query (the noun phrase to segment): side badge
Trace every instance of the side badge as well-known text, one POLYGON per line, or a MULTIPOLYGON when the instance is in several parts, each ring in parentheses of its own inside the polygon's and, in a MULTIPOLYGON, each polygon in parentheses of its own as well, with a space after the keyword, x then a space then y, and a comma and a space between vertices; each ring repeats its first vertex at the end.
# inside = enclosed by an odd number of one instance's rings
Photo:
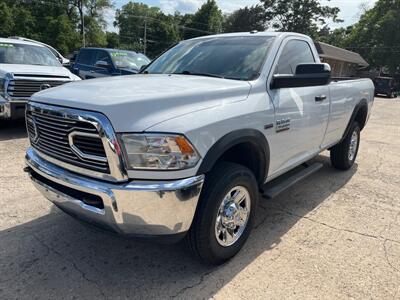
POLYGON ((286 119, 281 119, 276 121, 276 132, 280 132, 285 131, 290 129, 290 122, 291 122, 290 118, 284 118, 286 119))

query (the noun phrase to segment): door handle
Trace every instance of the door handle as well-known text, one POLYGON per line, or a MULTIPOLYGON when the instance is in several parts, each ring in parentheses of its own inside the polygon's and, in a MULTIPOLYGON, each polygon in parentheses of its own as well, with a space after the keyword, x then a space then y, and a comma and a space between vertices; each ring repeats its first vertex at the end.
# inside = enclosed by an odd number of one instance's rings
POLYGON ((90 73, 94 73, 94 70, 90 70, 90 73))
POLYGON ((316 102, 321 102, 327 99, 327 96, 325 95, 319 95, 321 96, 316 96, 315 99, 316 102))

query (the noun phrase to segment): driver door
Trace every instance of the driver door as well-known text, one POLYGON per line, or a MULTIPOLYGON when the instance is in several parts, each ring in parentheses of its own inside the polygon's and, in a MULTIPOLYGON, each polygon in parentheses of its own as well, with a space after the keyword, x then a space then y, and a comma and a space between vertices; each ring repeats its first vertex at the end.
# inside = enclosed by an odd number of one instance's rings
POLYGON ((93 68, 93 71, 92 76, 95 78, 110 76, 112 75, 114 67, 110 56, 108 52, 103 50, 97 50, 95 61, 93 68), (98 62, 99 61, 104 61, 108 63, 110 67, 102 67, 96 66, 96 62, 98 62))
MULTIPOLYGON (((271 150, 275 153, 274 158, 271 162, 271 172, 277 172, 287 170, 318 153, 325 134, 329 115, 329 86, 317 86, 273 89, 269 92, 275 107, 275 134, 274 141, 271 146, 271 150)), ((281 47, 278 61, 274 70, 274 74, 294 74, 298 64, 316 63, 315 57, 307 40, 293 39, 285 41, 281 47)))

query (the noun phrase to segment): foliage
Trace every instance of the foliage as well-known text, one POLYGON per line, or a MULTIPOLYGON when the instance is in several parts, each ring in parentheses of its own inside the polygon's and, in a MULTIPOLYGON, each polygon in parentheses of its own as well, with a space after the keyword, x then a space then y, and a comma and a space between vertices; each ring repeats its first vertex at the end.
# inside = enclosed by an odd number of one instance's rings
POLYGON ((107 48, 119 48, 120 41, 119 40, 119 34, 115 32, 106 32, 107 48))
POLYGON ((353 26, 331 30, 327 24, 328 20, 340 22, 338 18, 339 8, 321 4, 319 0, 260 0, 260 5, 242 8, 224 17, 215 0, 208 0, 193 14, 181 14, 177 12, 172 15, 165 14, 158 8, 131 1, 116 11, 114 24, 120 32, 105 32, 106 24, 104 12, 112 7, 113 0, 0 0, 0 37, 21 36, 38 40, 51 45, 64 54, 71 53, 83 46, 83 32, 88 46, 95 46, 128 49, 147 53, 150 57, 154 57, 181 40, 215 33, 273 29, 283 31, 292 31, 307 34, 323 42, 358 52, 374 67, 384 67, 392 73, 399 72, 400 60, 400 0, 378 0, 372 9, 363 8, 360 21, 353 26))
POLYGON ((105 46, 107 43, 104 27, 103 10, 111 5, 109 0, 61 0, 55 1, 45 0, 41 1, 23 0, 0 0, 0 36, 4 37, 15 36, 20 36, 37 40, 49 44, 58 49, 61 53, 66 54, 70 53, 82 46, 82 38, 80 12, 80 5, 82 4, 84 8, 82 12, 85 22, 85 32, 87 39, 89 45, 98 46, 105 46))
POLYGON ((174 16, 170 16, 163 14, 159 8, 151 7, 141 3, 136 3, 130 2, 116 11, 116 19, 115 24, 119 29, 121 45, 124 48, 129 48, 141 52, 146 52, 151 58, 161 53, 166 48, 180 40, 178 25, 175 20, 174 16), (144 44, 146 39, 146 45, 144 44))
POLYGON ((400 0, 378 0, 373 8, 367 11, 362 15, 360 20, 354 27, 346 41, 346 45, 349 49, 360 53, 370 63, 372 67, 384 67, 392 74, 400 71, 400 23, 399 19, 400 13, 400 0))
POLYGON ((348 28, 338 28, 333 30, 333 31, 328 27, 326 26, 319 31, 317 39, 322 42, 333 45, 338 47, 345 48, 347 45, 347 40, 349 36, 353 29, 352 25, 347 27, 348 28))
POLYGON ((223 17, 222 13, 217 4, 215 0, 207 0, 198 10, 192 17, 188 19, 188 23, 184 24, 186 28, 183 35, 185 39, 191 38, 204 35, 216 33, 220 33, 222 31, 223 17))
POLYGON ((318 28, 326 24, 327 19, 331 19, 335 22, 341 22, 338 18, 339 8, 321 5, 319 0, 260 0, 264 4, 266 20, 272 28, 279 31, 286 31, 302 33, 313 37, 317 36, 318 28))
POLYGON ((95 18, 89 16, 85 16, 85 32, 86 46, 89 47, 91 46, 104 47, 107 45, 107 41, 106 34, 103 30, 103 28, 99 22, 97 22, 95 18))
POLYGON ((14 26, 14 19, 12 13, 12 9, 5 3, 0 3, 0 36, 7 36, 11 33, 14 26))
POLYGON ((263 7, 259 5, 254 5, 256 6, 246 7, 242 8, 235 11, 231 14, 226 17, 224 24, 224 31, 227 32, 244 32, 242 31, 248 32, 254 30, 260 31, 264 31, 266 26, 265 21, 265 11, 263 7))

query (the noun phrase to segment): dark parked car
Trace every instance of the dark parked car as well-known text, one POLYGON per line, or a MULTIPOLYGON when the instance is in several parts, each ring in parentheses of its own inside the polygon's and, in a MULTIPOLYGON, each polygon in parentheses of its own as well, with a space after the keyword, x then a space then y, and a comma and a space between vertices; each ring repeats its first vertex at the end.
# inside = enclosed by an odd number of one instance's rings
POLYGON ((129 75, 138 73, 140 69, 143 65, 147 65, 150 61, 145 55, 131 51, 114 49, 94 48, 83 48, 79 51, 71 71, 83 79, 88 79, 109 76, 129 75))
POLYGON ((380 94, 385 95, 390 98, 395 98, 397 95, 398 86, 395 78, 387 77, 376 77, 374 80, 375 89, 375 93, 376 95, 380 94))

